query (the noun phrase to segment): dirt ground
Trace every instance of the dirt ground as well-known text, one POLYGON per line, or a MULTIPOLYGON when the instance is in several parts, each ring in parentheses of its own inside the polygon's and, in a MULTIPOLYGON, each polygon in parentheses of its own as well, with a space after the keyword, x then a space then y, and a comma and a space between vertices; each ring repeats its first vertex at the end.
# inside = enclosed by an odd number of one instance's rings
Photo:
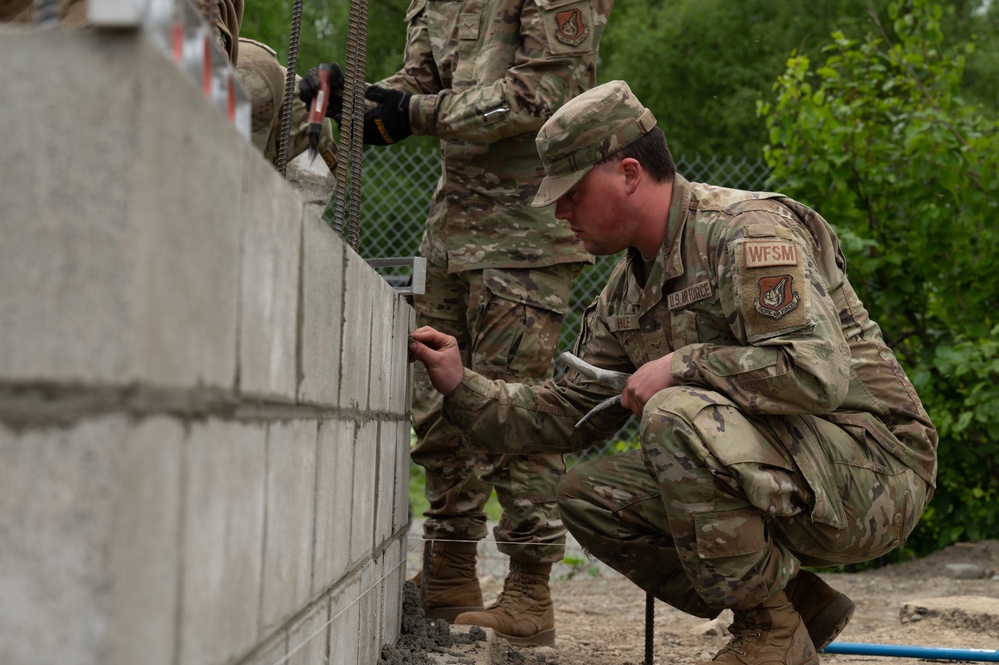
MULTIPOLYGON (((990 651, 999 650, 999 541, 985 541, 973 544, 960 544, 917 560, 857 574, 819 572, 833 586, 849 595, 858 606, 853 619, 836 641, 990 651)), ((556 643, 554 647, 511 647, 501 640, 490 665, 643 665, 645 657, 645 594, 626 579, 605 569, 594 576, 584 572, 551 582, 556 609, 556 643)), ((726 628, 732 615, 726 612, 714 622, 705 622, 656 601, 653 664, 689 664, 710 659, 728 640, 726 628)), ((906 664, 921 662, 918 658, 822 654, 823 665, 906 664)), ((412 660, 403 659, 390 662, 437 663, 444 665, 478 663, 458 645, 431 647, 436 659, 430 662, 411 652, 412 660)), ((489 576, 482 579, 484 595, 492 599, 501 589, 502 577, 489 576)))

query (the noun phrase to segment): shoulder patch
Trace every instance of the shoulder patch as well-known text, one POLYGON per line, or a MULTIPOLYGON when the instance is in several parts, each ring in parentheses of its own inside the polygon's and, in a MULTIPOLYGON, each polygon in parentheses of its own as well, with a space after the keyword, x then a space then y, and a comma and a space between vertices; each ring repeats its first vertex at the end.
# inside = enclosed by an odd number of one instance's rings
POLYGON ((573 47, 579 46, 588 36, 591 28, 584 22, 581 10, 577 8, 571 8, 563 11, 556 12, 555 18, 558 28, 555 35, 558 40, 573 47))
POLYGON ((798 292, 794 290, 794 278, 791 274, 775 275, 758 279, 759 294, 753 303, 757 312, 765 316, 775 319, 779 319, 794 310, 799 305, 800 299, 798 292))
POLYGON ((798 265, 797 246, 792 242, 781 240, 748 240, 742 244, 745 257, 744 265, 748 268, 758 268, 780 266, 793 266, 798 265))
POLYGON ((810 286, 805 277, 805 262, 796 243, 777 238, 767 240, 753 239, 743 240, 735 250, 737 278, 739 293, 739 308, 746 327, 748 340, 752 342, 796 330, 808 325, 808 317, 810 286))
POLYGON ((584 1, 567 4, 547 7, 543 19, 547 35, 549 52, 553 54, 564 54, 590 52, 593 47, 593 13, 591 3, 584 1))

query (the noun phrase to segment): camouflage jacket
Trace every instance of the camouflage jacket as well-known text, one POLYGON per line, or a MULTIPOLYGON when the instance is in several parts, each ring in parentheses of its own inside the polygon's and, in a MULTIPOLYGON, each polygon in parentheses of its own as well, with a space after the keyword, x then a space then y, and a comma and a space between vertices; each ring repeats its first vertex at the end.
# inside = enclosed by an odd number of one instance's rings
MULTIPOLYGON (((670 370, 677 383, 698 386, 725 396, 740 410, 749 415, 816 415, 840 426, 867 446, 871 441, 901 460, 932 486, 935 478, 937 434, 907 377, 846 278, 844 258, 834 231, 818 213, 780 194, 744 192, 694 183, 677 176, 673 186, 666 239, 645 281, 642 257, 632 252, 616 267, 604 289, 587 311, 573 352, 594 366, 631 373, 645 363, 675 351, 670 370)), ((561 441, 560 450, 582 449, 613 434, 631 413, 620 407, 602 413, 576 431, 573 424, 596 404, 613 394, 609 388, 569 370, 559 381, 536 388, 490 381, 466 369, 462 384, 445 400, 445 416, 460 428, 471 446, 493 452, 531 451, 530 441, 561 441)))
POLYGON ((598 45, 614 0, 413 0, 407 12, 408 34, 404 68, 376 85, 411 92, 410 118, 413 134, 439 136, 443 158, 442 173, 433 197, 420 253, 450 272, 487 268, 538 266, 592 260, 565 225, 554 218, 552 209, 533 209, 529 205, 544 175, 534 138, 546 119, 565 102, 594 85, 598 45))

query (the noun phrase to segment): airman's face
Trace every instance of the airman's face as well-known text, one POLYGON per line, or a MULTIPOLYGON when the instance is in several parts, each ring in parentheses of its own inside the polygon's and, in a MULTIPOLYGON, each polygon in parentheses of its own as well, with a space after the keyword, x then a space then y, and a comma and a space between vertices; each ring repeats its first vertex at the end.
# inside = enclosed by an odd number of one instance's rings
POLYGON ((612 161, 594 167, 573 187, 555 202, 555 218, 566 221, 576 237, 580 239, 587 251, 594 255, 611 255, 629 247, 627 220, 622 219, 620 207, 624 179, 618 167, 620 162, 612 161))

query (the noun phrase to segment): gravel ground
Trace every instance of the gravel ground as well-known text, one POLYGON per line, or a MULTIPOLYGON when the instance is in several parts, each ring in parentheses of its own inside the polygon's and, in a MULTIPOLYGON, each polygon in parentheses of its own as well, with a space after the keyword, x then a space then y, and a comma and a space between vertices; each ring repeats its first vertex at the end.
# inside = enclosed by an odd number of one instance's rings
MULTIPOLYGON (((858 604, 855 616, 837 642, 918 646, 966 650, 988 650, 994 662, 999 644, 999 541, 985 541, 973 544, 959 544, 917 560, 860 573, 820 573, 825 580, 848 595, 858 604)), ((640 665, 645 662, 645 594, 626 579, 601 565, 583 563, 572 566, 560 564, 553 575, 552 592, 556 608, 556 643, 554 647, 512 647, 499 638, 488 651, 490 658, 483 657, 484 648, 474 645, 475 637, 452 629, 462 644, 431 646, 434 660, 425 659, 418 646, 393 663, 432 663, 442 665, 640 665)), ((706 622, 656 601, 652 663, 687 665, 710 659, 728 640, 726 629, 731 615, 726 612, 714 622, 706 622)), ((480 558, 480 577, 486 599, 493 598, 501 590, 505 564, 504 557, 487 554, 480 558)), ((868 664, 905 665, 926 662, 917 658, 822 654, 823 665, 853 665, 868 664)), ((415 572, 419 559, 419 543, 409 568, 415 572)), ((570 543, 568 557, 581 559, 581 553, 570 543)))

